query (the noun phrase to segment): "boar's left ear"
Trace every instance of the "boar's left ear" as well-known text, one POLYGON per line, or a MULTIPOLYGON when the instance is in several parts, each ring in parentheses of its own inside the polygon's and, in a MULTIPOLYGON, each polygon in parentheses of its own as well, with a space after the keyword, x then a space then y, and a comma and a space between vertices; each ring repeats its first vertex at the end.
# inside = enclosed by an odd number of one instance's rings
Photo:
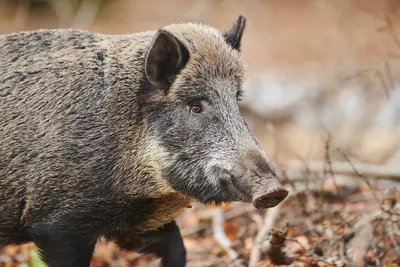
POLYGON ((233 48, 239 51, 240 51, 241 41, 245 27, 246 23, 246 21, 245 17, 241 16, 239 16, 239 17, 234 24, 231 29, 227 30, 228 31, 223 32, 223 36, 228 44, 233 48))
POLYGON ((170 33, 164 30, 159 30, 152 44, 151 45, 145 60, 145 72, 149 81, 154 87, 162 89, 168 89, 179 72, 185 65, 189 58, 189 53, 186 47, 175 37, 170 33))

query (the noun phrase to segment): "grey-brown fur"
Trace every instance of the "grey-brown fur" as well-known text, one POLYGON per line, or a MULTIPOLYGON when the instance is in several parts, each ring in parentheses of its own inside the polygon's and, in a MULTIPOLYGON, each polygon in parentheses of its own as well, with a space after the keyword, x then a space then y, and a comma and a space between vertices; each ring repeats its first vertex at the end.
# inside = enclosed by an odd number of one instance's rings
POLYGON ((44 258, 50 266, 87 266, 97 237, 103 236, 118 243, 123 248, 146 252, 153 252, 162 257, 164 266, 184 266, 184 249, 178 254, 148 245, 144 240, 153 235, 157 237, 155 242, 183 248, 178 229, 173 220, 194 198, 204 203, 228 201, 251 201, 259 191, 283 190, 276 180, 276 174, 254 137, 250 134, 238 109, 236 96, 244 81, 245 65, 239 54, 240 41, 245 22, 239 20, 227 36, 210 27, 196 24, 179 24, 166 26, 162 31, 152 31, 127 35, 107 35, 77 30, 44 30, 0 36, 0 245, 33 241, 42 249, 44 258), (162 36, 162 32, 182 48, 178 63, 180 67, 161 80, 155 80, 159 55, 151 57, 150 50, 162 36), (188 114, 192 101, 198 102, 204 107, 216 107, 212 113, 188 114), (227 181, 227 171, 233 180, 242 184, 239 188, 227 181), (161 233, 169 238, 160 238, 161 233))

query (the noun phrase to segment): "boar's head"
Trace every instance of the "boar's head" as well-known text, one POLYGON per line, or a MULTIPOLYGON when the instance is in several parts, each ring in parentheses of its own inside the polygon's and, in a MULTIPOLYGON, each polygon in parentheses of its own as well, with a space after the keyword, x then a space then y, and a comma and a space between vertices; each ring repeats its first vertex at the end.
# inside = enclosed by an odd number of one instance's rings
POLYGON ((250 202, 257 208, 267 208, 276 206, 288 195, 288 191, 280 184, 276 169, 256 139, 251 133, 239 109, 239 102, 247 66, 240 55, 241 38, 245 27, 245 18, 240 16, 231 29, 224 32, 199 24, 180 24, 170 25, 158 31, 147 53, 144 68, 144 79, 147 83, 147 88, 144 94, 143 116, 149 129, 147 135, 156 140, 165 153, 161 163, 163 175, 173 189, 193 197, 206 204, 237 201, 250 202))

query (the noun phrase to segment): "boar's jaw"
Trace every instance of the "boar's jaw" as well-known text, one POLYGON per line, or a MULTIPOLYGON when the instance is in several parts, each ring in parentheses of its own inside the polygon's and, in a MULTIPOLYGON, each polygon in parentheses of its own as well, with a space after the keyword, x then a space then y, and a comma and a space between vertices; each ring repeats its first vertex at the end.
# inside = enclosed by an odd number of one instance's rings
POLYGON ((262 175, 252 172, 248 170, 245 174, 239 175, 235 175, 228 171, 214 166, 214 176, 218 177, 219 182, 216 191, 212 194, 211 194, 209 199, 211 203, 218 204, 224 202, 229 202, 238 201, 247 203, 251 203, 258 209, 262 209, 275 207, 287 197, 288 191, 280 184, 279 179, 270 173, 262 175))
POLYGON ((215 166, 210 169, 213 171, 208 170, 207 175, 209 180, 214 181, 214 185, 215 191, 209 195, 207 201, 206 199, 205 204, 210 203, 216 204, 233 202, 236 201, 251 203, 252 199, 251 188, 241 182, 242 178, 231 174, 231 172, 219 167, 215 166))

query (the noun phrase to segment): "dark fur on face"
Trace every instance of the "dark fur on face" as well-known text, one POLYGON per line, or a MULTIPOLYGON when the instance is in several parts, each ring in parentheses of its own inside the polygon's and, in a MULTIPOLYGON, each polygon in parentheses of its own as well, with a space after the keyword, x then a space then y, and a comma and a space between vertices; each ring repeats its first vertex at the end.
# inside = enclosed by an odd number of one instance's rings
MULTIPOLYGON (((216 30, 205 28, 199 29, 197 25, 186 25, 197 30, 190 31, 172 26, 164 28, 169 38, 163 38, 161 47, 166 47, 169 55, 175 55, 167 62, 174 62, 169 67, 173 75, 173 81, 161 91, 155 82, 146 98, 151 102, 143 110, 149 129, 149 133, 167 152, 168 157, 163 164, 163 172, 170 185, 176 190, 194 197, 204 203, 217 203, 235 201, 251 202, 257 181, 264 179, 276 179, 276 173, 272 165, 267 169, 261 169, 259 164, 255 164, 250 168, 242 163, 250 156, 257 162, 269 163, 257 140, 251 134, 239 110, 238 99, 241 93, 246 70, 246 65, 238 53, 245 22, 240 17, 232 28, 222 34, 216 30), (201 107, 201 113, 191 112, 192 106, 201 107), (205 35, 213 35, 212 42, 207 43, 205 35), (170 39, 176 39, 170 45, 166 44, 170 39)), ((160 58, 161 51, 150 51, 148 57, 160 58)), ((161 69, 169 68, 163 65, 161 69)))

